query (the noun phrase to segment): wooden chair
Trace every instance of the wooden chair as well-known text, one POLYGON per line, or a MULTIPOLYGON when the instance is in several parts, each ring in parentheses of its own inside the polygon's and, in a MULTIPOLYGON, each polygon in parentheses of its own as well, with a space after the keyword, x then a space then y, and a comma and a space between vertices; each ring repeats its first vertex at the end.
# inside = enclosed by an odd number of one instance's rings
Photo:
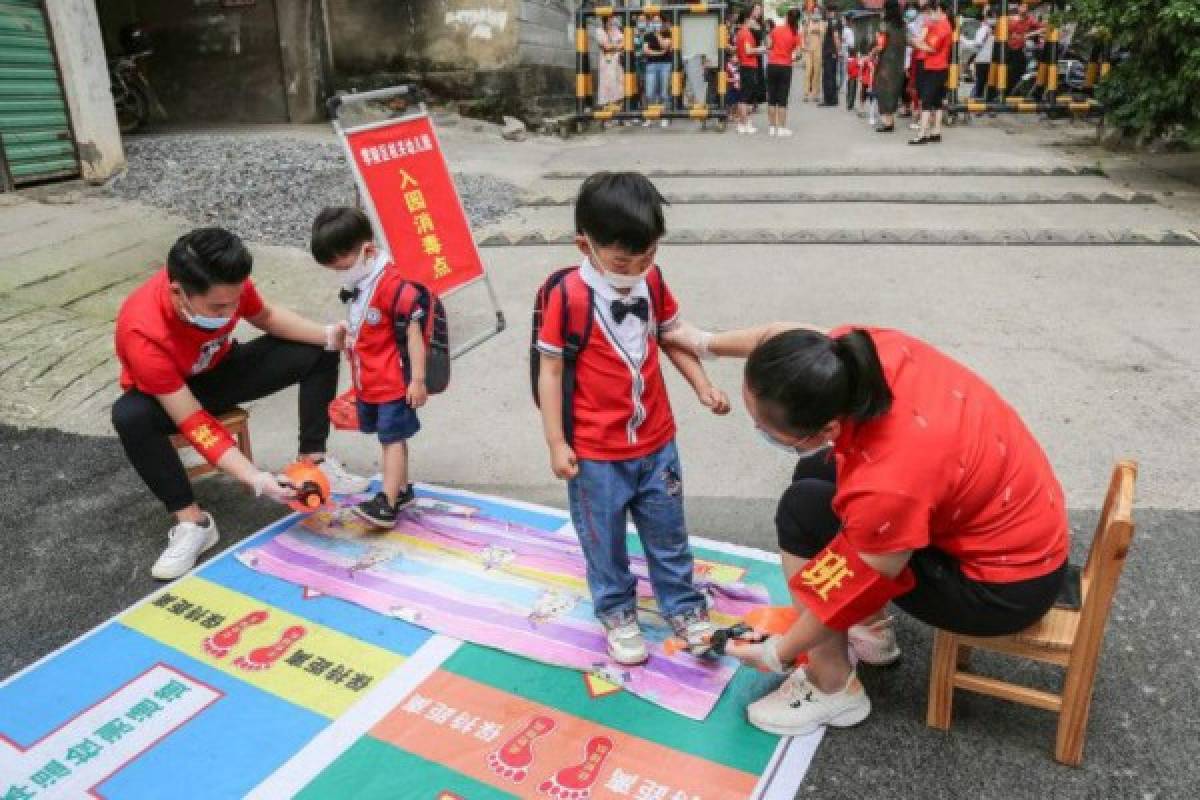
POLYGON ((1132 508, 1137 470, 1137 462, 1123 461, 1116 464, 1082 577, 1082 603, 1079 611, 1054 608, 1037 623, 1018 634, 998 637, 972 637, 937 631, 933 650, 927 712, 927 725, 946 731, 950 727, 954 689, 962 689, 1056 712, 1059 716, 1054 759, 1072 767, 1081 765, 1097 663, 1111 606, 1134 530, 1132 508), (967 668, 972 648, 1019 656, 1066 668, 1062 695, 1038 690, 971 673, 967 668))
MULTIPOLYGON (((249 412, 239 407, 233 409, 216 417, 235 439, 238 448, 248 460, 253 461, 248 422, 249 412)), ((188 479, 194 479, 217 471, 217 468, 204 461, 187 468, 188 479)), ((191 444, 180 434, 172 434, 171 441, 176 450, 191 449, 191 444)))

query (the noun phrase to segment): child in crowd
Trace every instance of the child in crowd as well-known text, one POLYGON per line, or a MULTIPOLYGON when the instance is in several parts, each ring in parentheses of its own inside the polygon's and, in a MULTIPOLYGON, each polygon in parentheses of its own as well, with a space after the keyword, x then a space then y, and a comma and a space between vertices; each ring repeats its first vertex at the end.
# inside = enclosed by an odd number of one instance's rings
POLYGON ((360 432, 377 434, 382 446, 383 491, 352 509, 356 515, 374 527, 392 529, 401 510, 416 500, 408 474, 408 441, 421 429, 416 412, 428 399, 425 383, 426 347, 422 322, 431 310, 421 307, 418 290, 400 275, 389 254, 377 246, 370 223, 364 213, 352 207, 332 207, 322 210, 314 221, 310 249, 318 264, 339 273, 343 284, 341 298, 348 308, 347 348, 355 390, 360 432))
MULTIPOLYGON (((674 439, 676 430, 660 365, 659 335, 680 325, 679 307, 655 262, 658 243, 665 232, 662 195, 641 173, 601 173, 590 176, 582 185, 575 207, 576 244, 584 257, 581 265, 546 283, 539 297, 541 326, 535 331, 538 364, 537 391, 553 473, 567 482, 570 511, 584 554, 595 613, 606 629, 608 654, 623 666, 643 663, 650 657, 638 621, 637 580, 631 571, 626 543, 627 516, 631 516, 640 536, 659 613, 670 623, 675 635, 697 649, 714 629, 707 615, 708 599, 693 583, 693 562, 684 519, 682 471, 674 439)), ((719 415, 729 413, 729 398, 710 381, 699 361, 686 349, 664 347, 666 354, 694 389, 701 403, 719 415)))
POLYGON ((877 59, 865 57, 862 61, 860 69, 860 80, 862 84, 864 95, 864 111, 860 115, 866 114, 869 126, 874 127, 880 123, 880 118, 878 114, 878 106, 874 88, 875 76, 877 68, 877 59))
POLYGON ((848 111, 853 111, 857 97, 859 78, 861 70, 861 56, 851 51, 847 59, 847 65, 846 69, 847 81, 846 102, 848 111))

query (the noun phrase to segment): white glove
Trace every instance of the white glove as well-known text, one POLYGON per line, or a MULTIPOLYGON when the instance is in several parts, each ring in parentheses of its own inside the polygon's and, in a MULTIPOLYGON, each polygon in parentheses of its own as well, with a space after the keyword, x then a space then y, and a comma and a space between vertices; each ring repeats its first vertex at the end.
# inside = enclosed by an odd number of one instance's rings
POLYGON ((667 334, 670 340, 688 349, 701 360, 714 360, 718 357, 709 350, 709 345, 713 337, 712 333, 700 329, 688 322, 684 321, 667 334))
POLYGON ((778 644, 781 638, 780 636, 772 636, 762 643, 761 659, 766 667, 776 674, 784 674, 788 671, 782 663, 778 651, 778 644))
POLYGON ((258 471, 250 482, 256 497, 265 496, 281 504, 286 504, 296 499, 296 495, 293 488, 283 483, 278 476, 265 471, 258 471))

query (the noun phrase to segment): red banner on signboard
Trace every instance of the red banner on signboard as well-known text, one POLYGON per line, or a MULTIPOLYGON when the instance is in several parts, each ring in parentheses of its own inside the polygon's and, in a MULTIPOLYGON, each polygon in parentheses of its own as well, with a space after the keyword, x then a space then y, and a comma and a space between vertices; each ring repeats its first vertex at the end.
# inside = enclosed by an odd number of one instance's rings
POLYGON ((406 277, 424 284, 440 294, 446 294, 482 276, 484 269, 460 199, 428 116, 420 116, 346 132, 346 142, 394 263, 406 277))

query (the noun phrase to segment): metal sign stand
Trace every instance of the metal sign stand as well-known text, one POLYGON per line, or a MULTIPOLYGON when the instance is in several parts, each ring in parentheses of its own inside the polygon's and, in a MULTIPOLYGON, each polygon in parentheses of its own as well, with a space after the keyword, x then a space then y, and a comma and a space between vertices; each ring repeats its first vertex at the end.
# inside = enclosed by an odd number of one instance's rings
MULTIPOLYGON (((428 111, 412 86, 397 86, 372 91, 339 95, 328 99, 327 108, 333 128, 345 152, 354 177, 360 204, 370 220, 377 237, 382 238, 383 227, 373 199, 357 166, 347 138, 352 133, 386 127, 429 116, 428 111), (347 125, 342 115, 351 109, 358 109, 364 118, 347 125)), ((485 266, 481 276, 449 290, 447 296, 482 280, 486 288, 495 317, 495 326, 451 349, 451 358, 456 358, 472 350, 506 329, 506 319, 485 266)), ((460 196, 454 192, 464 219, 468 219, 460 196)), ((436 129, 431 123, 430 128, 437 141, 436 129)), ((444 155, 438 140, 438 151, 444 155)))

